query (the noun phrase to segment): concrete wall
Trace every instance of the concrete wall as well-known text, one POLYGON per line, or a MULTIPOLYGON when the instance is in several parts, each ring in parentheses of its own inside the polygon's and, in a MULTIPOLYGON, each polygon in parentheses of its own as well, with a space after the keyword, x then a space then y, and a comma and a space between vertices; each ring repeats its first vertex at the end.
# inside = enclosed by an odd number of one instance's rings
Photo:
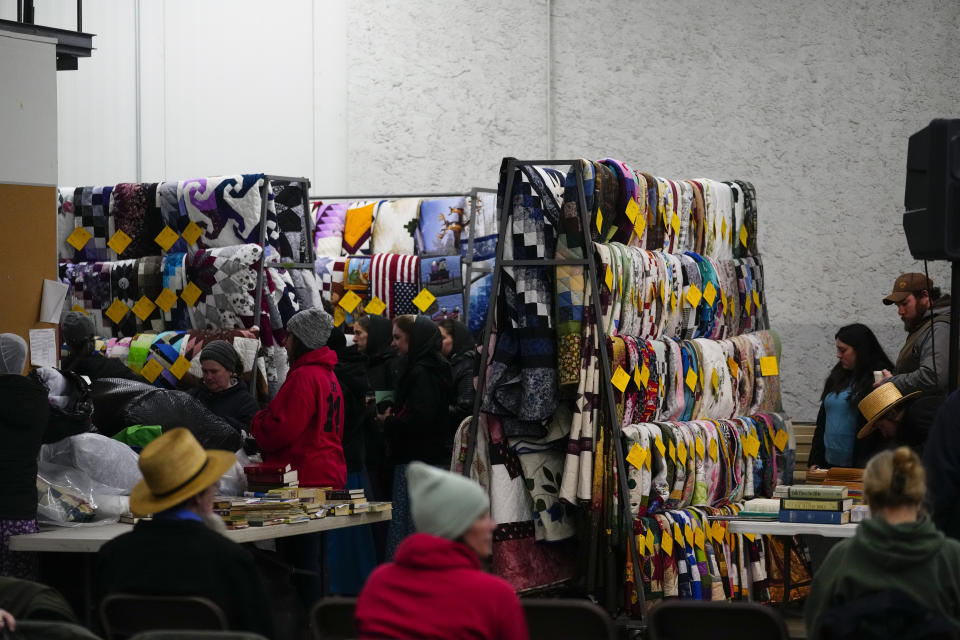
MULTIPOLYGON (((115 2, 85 1, 84 29, 97 34, 94 58, 80 61, 80 71, 58 74, 61 184, 103 183, 258 170, 309 176, 316 192, 445 190, 495 185, 501 157, 618 157, 639 169, 669 177, 743 178, 756 183, 759 199, 760 245, 766 261, 770 318, 784 339, 783 386, 786 409, 798 419, 813 419, 821 383, 834 362, 832 336, 839 325, 860 320, 875 328, 893 358, 904 338, 894 311, 878 303, 899 271, 923 268, 909 258, 900 223, 907 137, 934 117, 957 116, 960 88, 953 66, 960 53, 960 4, 950 0, 822 0, 815 2, 671 0, 544 0, 434 3, 426 0, 289 1, 275 7, 251 0, 115 2)), ((947 269, 931 264, 933 280, 947 285, 947 269)), ((62 23, 69 26, 73 10, 60 8, 62 23)), ((0 15, 11 2, 0 0, 0 15)))

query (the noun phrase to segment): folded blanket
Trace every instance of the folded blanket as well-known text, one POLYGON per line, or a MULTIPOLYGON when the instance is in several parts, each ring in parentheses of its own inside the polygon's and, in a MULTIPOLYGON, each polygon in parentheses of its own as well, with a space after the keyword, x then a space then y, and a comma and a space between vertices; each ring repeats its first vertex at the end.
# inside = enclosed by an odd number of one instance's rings
MULTIPOLYGON (((132 239, 121 255, 127 259, 133 259, 145 256, 160 255, 162 249, 154 240, 163 228, 164 223, 156 203, 157 183, 122 183, 113 187, 109 202, 108 227, 108 236, 112 237, 117 231, 122 231, 132 239)), ((111 249, 109 253, 111 259, 118 259, 118 254, 111 249)))
POLYGON ((278 246, 281 259, 285 261, 304 262, 307 258, 303 232, 304 218, 304 203, 303 184, 299 182, 281 181, 270 181, 270 196, 277 221, 279 231, 278 246))
POLYGON ((477 198, 462 221, 464 230, 460 238, 460 254, 465 260, 469 253, 469 233, 470 217, 474 218, 473 227, 473 262, 492 260, 495 258, 499 229, 499 221, 495 193, 482 192, 477 194, 477 198))
POLYGON ((418 222, 418 215, 421 200, 414 198, 405 198, 396 200, 382 201, 377 209, 372 229, 370 249, 374 253, 391 253, 411 255, 415 253, 415 244, 414 237, 418 222))
POLYGON ((257 264, 264 251, 255 243, 236 246, 201 250, 186 258, 185 267, 186 280, 200 288, 203 293, 189 311, 192 327, 197 329, 232 328, 248 328, 256 324, 257 317, 254 311, 257 276, 257 264))
POLYGON ((370 244, 374 213, 378 202, 357 202, 350 205, 346 212, 344 226, 342 247, 345 255, 364 254, 371 254, 370 244))
POLYGON ((343 255, 343 237, 346 214, 349 203, 333 203, 325 204, 321 202, 314 202, 313 207, 315 220, 314 235, 315 256, 319 258, 324 257, 335 258, 343 255))
MULTIPOLYGON (((163 226, 167 226, 178 233, 182 233, 189 224, 190 220, 179 199, 178 193, 179 183, 175 182, 163 182, 157 187, 155 203, 159 211, 163 226)), ((187 253, 189 244, 180 236, 166 252, 187 253)))
MULTIPOLYGON (((260 242, 260 222, 263 204, 260 191, 263 181, 263 174, 238 175, 188 180, 178 183, 178 198, 181 208, 186 211, 188 218, 204 230, 197 242, 197 248, 219 248, 260 242)), ((279 244, 279 233, 275 219, 267 221, 266 243, 275 246, 279 244)))

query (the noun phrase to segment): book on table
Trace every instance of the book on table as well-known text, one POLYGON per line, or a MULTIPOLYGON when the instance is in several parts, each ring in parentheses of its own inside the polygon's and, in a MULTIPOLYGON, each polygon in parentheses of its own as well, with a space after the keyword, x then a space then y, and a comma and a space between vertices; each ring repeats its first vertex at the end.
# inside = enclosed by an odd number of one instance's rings
POLYGON ((853 505, 853 498, 837 499, 797 498, 785 498, 781 500, 781 510, 805 510, 828 511, 849 511, 853 505))
POLYGON ((779 521, 786 523, 819 524, 829 524, 836 525, 849 523, 850 519, 850 511, 829 511, 807 510, 781 510, 779 513, 779 521))
POLYGON ((294 470, 291 464, 267 463, 257 463, 253 464, 243 465, 244 474, 258 474, 287 473, 294 470))
POLYGON ((848 487, 844 485, 793 485, 789 487, 787 497, 792 498, 834 499, 844 499, 848 497, 848 487))

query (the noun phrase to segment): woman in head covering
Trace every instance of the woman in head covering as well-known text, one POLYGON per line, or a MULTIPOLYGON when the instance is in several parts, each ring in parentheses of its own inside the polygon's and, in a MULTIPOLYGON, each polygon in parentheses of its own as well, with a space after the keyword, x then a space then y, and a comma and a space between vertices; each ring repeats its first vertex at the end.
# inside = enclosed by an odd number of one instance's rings
POLYGON ((873 372, 890 368, 892 364, 872 331, 863 324, 852 324, 840 328, 835 337, 837 361, 824 385, 809 461, 811 470, 836 466, 845 467, 863 467, 872 454, 884 446, 878 433, 864 439, 858 439, 857 434, 866 422, 856 406, 872 390, 874 381, 873 372))
POLYGON ((868 462, 863 477, 864 495, 872 516, 857 527, 855 536, 844 540, 832 548, 815 577, 803 612, 809 638, 832 637, 878 637, 872 630, 883 628, 893 632, 882 637, 901 637, 886 624, 896 619, 907 620, 915 637, 954 637, 951 633, 928 635, 920 633, 920 625, 941 622, 956 633, 960 623, 960 542, 946 537, 936 528, 923 509, 926 496, 925 472, 920 460, 909 447, 880 452, 868 462), (869 611, 865 616, 854 616, 854 611, 869 611), (899 610, 886 620, 892 606, 899 610), (845 636, 839 633, 842 626, 850 631, 845 636))
POLYGON ((37 491, 36 486, 37 458, 47 425, 50 411, 46 391, 39 383, 22 375, 27 359, 27 344, 19 335, 3 332, 0 336, 0 404, 5 407, 0 417, 0 576, 38 580, 38 556, 32 553, 10 551, 8 546, 9 536, 37 532, 37 491))
POLYGON ((243 371, 242 362, 234 347, 226 340, 214 340, 204 346, 199 356, 202 373, 201 386, 190 389, 188 393, 199 400, 215 414, 223 419, 240 432, 249 431, 251 420, 260 409, 247 387, 238 383, 243 371))
POLYGON ((415 460, 446 468, 449 464, 449 452, 453 435, 449 432, 447 407, 452 395, 450 365, 440 352, 442 337, 436 325, 427 317, 405 315, 394 318, 393 345, 402 359, 393 408, 382 418, 389 458, 394 467, 393 480, 393 509, 388 542, 387 555, 390 559, 401 540, 414 531, 409 509, 405 471, 408 464, 415 460))
POLYGON ((366 466, 376 500, 389 500, 391 493, 391 470, 386 468, 386 447, 381 421, 376 418, 393 408, 393 398, 397 381, 399 358, 391 345, 393 323, 385 317, 368 315, 360 318, 355 325, 354 344, 365 359, 367 387, 365 423, 366 446, 365 457, 366 466))
POLYGON ((475 393, 474 380, 477 373, 479 359, 474 339, 466 325, 458 320, 446 319, 437 324, 442 337, 441 352, 448 360, 451 367, 454 395, 450 403, 449 410, 451 418, 451 433, 455 432, 462 421, 473 414, 475 393))

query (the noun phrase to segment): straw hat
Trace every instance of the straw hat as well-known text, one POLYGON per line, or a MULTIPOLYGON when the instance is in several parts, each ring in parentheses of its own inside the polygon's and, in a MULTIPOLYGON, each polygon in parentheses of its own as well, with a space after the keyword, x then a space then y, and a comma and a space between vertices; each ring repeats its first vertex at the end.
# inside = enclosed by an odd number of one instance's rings
POLYGON ((139 460, 139 466, 144 478, 134 487, 130 497, 130 509, 135 516, 145 516, 166 510, 199 493, 216 482, 237 461, 233 452, 218 450, 204 450, 190 431, 184 428, 175 428, 163 434, 144 447, 139 460))
POLYGON ((857 435, 858 440, 864 438, 874 430, 876 422, 884 416, 887 412, 922 392, 916 391, 904 396, 891 381, 876 388, 858 403, 858 408, 867 421, 857 435))

